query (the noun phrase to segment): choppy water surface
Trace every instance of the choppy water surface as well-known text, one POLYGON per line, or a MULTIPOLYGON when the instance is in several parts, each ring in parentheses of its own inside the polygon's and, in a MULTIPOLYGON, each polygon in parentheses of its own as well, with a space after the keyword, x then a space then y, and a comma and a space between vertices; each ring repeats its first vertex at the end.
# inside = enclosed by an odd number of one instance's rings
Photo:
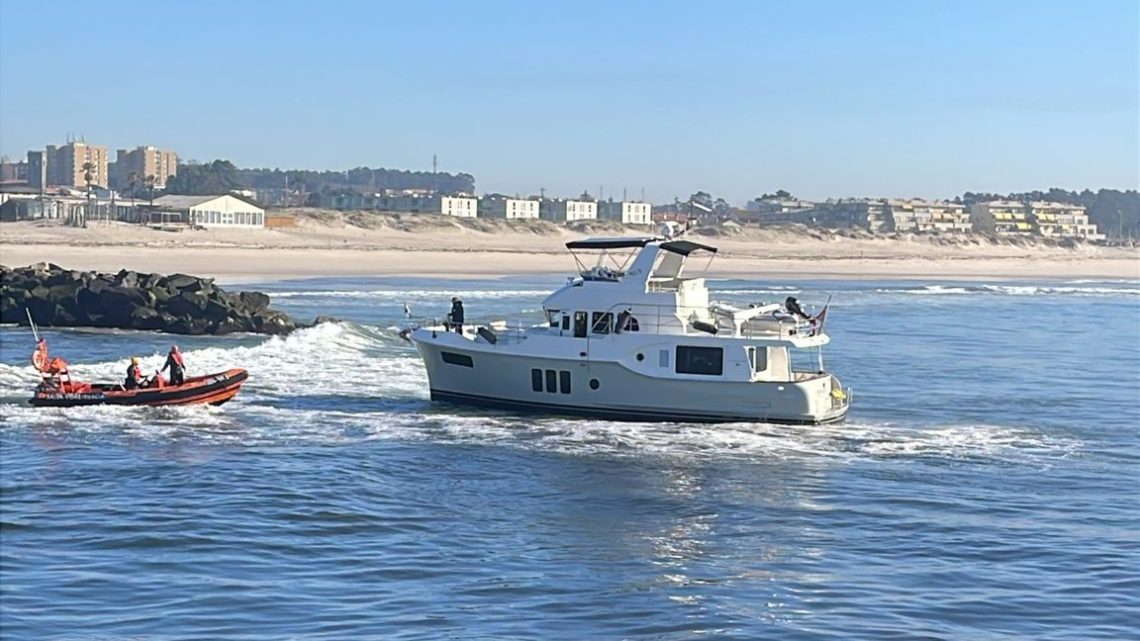
MULTIPOLYGON (((270 283, 276 306, 302 317, 328 313, 351 321, 301 331, 288 338, 179 338, 194 372, 243 365, 253 376, 236 401, 221 408, 36 410, 22 404, 36 380, 27 362, 31 339, 25 329, 0 327, 0 634, 6 639, 438 639, 442 638, 535 639, 1126 639, 1140 627, 1140 283, 1075 281, 1021 283, 717 282, 717 298, 746 302, 782 300, 789 292, 814 305, 834 294, 828 363, 856 393, 850 422, 828 427, 661 425, 524 417, 472 411, 428 403, 425 374, 412 347, 394 337, 405 301, 419 315, 442 315, 453 292, 463 296, 470 318, 539 318, 539 301, 558 281, 543 279, 453 283, 429 280, 339 279, 270 283)), ((171 338, 143 332, 47 331, 52 346, 83 378, 118 378, 133 352, 157 369, 171 338)))

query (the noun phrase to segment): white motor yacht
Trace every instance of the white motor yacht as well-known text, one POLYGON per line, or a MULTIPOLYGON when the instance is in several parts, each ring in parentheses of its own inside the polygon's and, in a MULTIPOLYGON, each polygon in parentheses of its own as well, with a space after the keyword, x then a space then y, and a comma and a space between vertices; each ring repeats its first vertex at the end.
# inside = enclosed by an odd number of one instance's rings
POLYGON ((822 347, 830 341, 824 330, 827 307, 811 317, 792 300, 785 304, 755 305, 742 308, 710 301, 705 279, 683 276, 685 265, 696 252, 716 253, 715 247, 687 240, 648 236, 576 240, 567 243, 581 271, 544 300, 545 324, 510 329, 505 322, 464 326, 458 333, 445 323, 410 327, 402 334, 417 346, 426 366, 432 400, 483 407, 618 420, 816 424, 841 421, 848 413, 850 394, 835 376, 823 370, 822 347), (812 369, 793 368, 793 352, 811 350, 812 369), (581 253, 598 253, 596 264, 584 264, 581 253))

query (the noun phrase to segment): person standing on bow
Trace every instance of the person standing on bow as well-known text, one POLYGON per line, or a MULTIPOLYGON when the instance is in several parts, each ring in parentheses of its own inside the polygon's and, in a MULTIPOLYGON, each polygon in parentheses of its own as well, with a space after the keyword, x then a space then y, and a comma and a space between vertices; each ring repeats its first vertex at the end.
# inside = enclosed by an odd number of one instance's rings
POLYGON ((184 383, 185 377, 185 365, 183 356, 178 346, 174 344, 170 350, 164 365, 161 371, 166 371, 168 367, 170 370, 170 385, 180 385, 184 383))
POLYGON ((458 297, 452 297, 451 301, 452 303, 451 310, 449 316, 450 324, 456 333, 462 334, 462 330, 464 321, 464 310, 462 302, 458 297))

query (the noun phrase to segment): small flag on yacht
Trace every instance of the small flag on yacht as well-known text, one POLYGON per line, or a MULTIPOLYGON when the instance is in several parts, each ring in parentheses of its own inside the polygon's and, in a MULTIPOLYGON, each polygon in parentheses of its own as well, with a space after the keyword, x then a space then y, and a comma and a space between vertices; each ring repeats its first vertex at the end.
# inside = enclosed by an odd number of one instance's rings
POLYGON ((812 320, 814 327, 814 334, 818 334, 822 333, 831 298, 830 295, 823 308, 812 320))

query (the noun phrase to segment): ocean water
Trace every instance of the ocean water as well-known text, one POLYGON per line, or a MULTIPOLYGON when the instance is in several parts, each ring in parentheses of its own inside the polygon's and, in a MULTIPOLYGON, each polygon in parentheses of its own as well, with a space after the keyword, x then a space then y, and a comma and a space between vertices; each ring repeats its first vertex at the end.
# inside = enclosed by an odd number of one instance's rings
MULTIPOLYGON (((179 338, 193 373, 245 366, 252 378, 234 402, 220 408, 156 409, 121 408, 34 409, 23 403, 35 383, 27 329, 0 327, 0 636, 7 640, 338 639, 1138 639, 1140 627, 1140 282, 1081 281, 967 283, 718 281, 714 297, 739 302, 778 301, 791 294, 816 307, 832 296, 826 363, 855 391, 852 415, 843 425, 820 427, 620 423, 492 413, 429 403, 424 371, 413 348, 395 336, 407 302, 416 316, 443 316, 453 293, 463 296, 469 319, 540 319, 540 300, 559 281, 541 278, 454 282, 418 279, 326 279, 263 284, 277 307, 303 318, 327 313, 346 320, 300 331, 289 337, 179 338)), ((172 337, 148 333, 47 330, 50 345, 85 379, 118 379, 133 353, 157 369, 172 337)))

